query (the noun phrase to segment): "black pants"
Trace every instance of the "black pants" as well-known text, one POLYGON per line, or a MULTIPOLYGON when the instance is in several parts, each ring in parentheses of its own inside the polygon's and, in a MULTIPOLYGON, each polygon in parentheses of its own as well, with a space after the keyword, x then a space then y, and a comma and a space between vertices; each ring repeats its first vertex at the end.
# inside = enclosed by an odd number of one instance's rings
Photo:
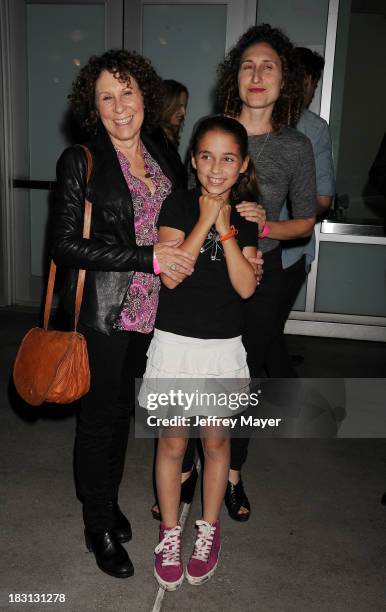
POLYGON ((274 378, 284 378, 297 377, 297 373, 292 363, 287 346, 284 330, 285 325, 297 296, 306 277, 305 260, 304 255, 300 260, 288 268, 284 269, 282 275, 282 288, 279 305, 279 323, 280 333, 276 335, 273 341, 269 346, 265 361, 265 368, 269 377, 274 378))
POLYGON ((118 492, 123 473, 129 432, 130 417, 134 407, 134 379, 143 375, 146 361, 146 352, 151 339, 151 334, 140 334, 136 332, 116 332, 108 336, 83 326, 78 330, 86 336, 89 355, 91 378, 91 386, 89 392, 82 400, 75 441, 75 475, 78 494, 83 503, 83 513, 85 525, 88 530, 95 532, 104 531, 112 527, 112 518, 110 501, 118 499, 118 492))
MULTIPOLYGON (((267 372, 270 377, 291 378, 298 376, 288 353, 284 335, 284 326, 294 301, 305 277, 304 258, 287 269, 283 271, 281 261, 281 249, 279 248, 264 255, 264 273, 263 280, 253 296, 248 300, 245 306, 245 322, 243 338, 243 342, 247 352, 247 359, 251 377, 256 378, 261 375, 262 368, 266 366, 267 372)), ((240 470, 247 457, 249 438, 232 438, 231 445, 231 469, 240 470)))

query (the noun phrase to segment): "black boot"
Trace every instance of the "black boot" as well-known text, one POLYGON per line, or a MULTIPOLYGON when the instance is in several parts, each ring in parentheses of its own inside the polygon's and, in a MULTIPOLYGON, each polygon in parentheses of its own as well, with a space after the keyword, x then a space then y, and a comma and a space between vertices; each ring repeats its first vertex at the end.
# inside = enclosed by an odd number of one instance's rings
POLYGON ((94 553, 98 567, 107 574, 119 578, 126 578, 134 575, 134 568, 130 559, 125 549, 120 543, 112 530, 101 533, 93 533, 85 530, 85 537, 86 545, 89 551, 94 553))
POLYGON ((132 538, 132 533, 131 526, 128 520, 125 516, 120 509, 118 504, 115 500, 111 502, 112 506, 113 518, 114 522, 112 530, 114 534, 120 543, 129 542, 132 538))

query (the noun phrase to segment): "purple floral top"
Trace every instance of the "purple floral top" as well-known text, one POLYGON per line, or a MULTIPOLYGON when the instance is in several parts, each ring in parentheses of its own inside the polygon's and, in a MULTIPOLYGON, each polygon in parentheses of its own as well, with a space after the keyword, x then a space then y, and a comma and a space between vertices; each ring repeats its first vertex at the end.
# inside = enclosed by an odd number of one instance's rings
MULTIPOLYGON (((162 203, 171 191, 171 182, 163 173, 156 161, 152 158, 142 143, 141 144, 145 173, 149 173, 156 191, 152 194, 145 183, 130 173, 130 161, 116 148, 118 159, 132 197, 134 212, 134 222, 137 246, 147 246, 152 245, 158 241, 158 235, 157 222, 162 203)), ((116 330, 136 331, 142 333, 149 333, 153 330, 158 304, 158 297, 160 286, 160 278, 150 273, 135 272, 130 286, 125 298, 123 307, 119 318, 114 326, 116 330)))

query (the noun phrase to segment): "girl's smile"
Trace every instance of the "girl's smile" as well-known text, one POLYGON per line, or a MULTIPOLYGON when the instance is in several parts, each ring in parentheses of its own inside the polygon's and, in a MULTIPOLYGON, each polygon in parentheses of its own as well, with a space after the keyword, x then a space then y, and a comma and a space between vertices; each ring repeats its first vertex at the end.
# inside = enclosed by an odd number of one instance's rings
POLYGON ((230 194, 232 188, 238 180, 240 174, 246 170, 249 161, 248 156, 244 161, 241 157, 239 147, 233 135, 223 131, 213 130, 205 133, 199 141, 196 153, 192 157, 192 164, 197 172, 197 177, 201 185, 203 193, 209 193, 213 195, 220 195, 228 202, 230 194))

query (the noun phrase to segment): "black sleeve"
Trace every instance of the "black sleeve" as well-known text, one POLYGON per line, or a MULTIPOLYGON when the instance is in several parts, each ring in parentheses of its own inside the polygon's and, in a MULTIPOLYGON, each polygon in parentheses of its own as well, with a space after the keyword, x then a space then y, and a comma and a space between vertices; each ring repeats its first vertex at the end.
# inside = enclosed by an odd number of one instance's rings
POLYGON ((186 233, 187 229, 187 215, 186 206, 188 193, 184 190, 176 190, 166 198, 162 205, 158 220, 158 227, 164 226, 165 227, 169 227, 180 230, 186 233))
MULTIPOLYGON (((117 240, 104 241, 101 237, 93 236, 93 223, 97 211, 92 210, 92 218, 90 239, 83 238, 84 201, 86 196, 86 185, 87 165, 85 153, 81 147, 75 146, 65 150, 57 164, 57 181, 54 196, 54 203, 51 224, 52 248, 52 257, 57 264, 68 268, 104 271, 130 271, 153 272, 153 246, 124 245, 117 240)), ((91 201, 93 196, 87 194, 91 201)))
POLYGON ((245 247, 254 247, 258 248, 258 224, 248 221, 238 213, 236 209, 232 207, 231 223, 235 226, 238 231, 237 237, 237 241, 241 250, 245 247))

